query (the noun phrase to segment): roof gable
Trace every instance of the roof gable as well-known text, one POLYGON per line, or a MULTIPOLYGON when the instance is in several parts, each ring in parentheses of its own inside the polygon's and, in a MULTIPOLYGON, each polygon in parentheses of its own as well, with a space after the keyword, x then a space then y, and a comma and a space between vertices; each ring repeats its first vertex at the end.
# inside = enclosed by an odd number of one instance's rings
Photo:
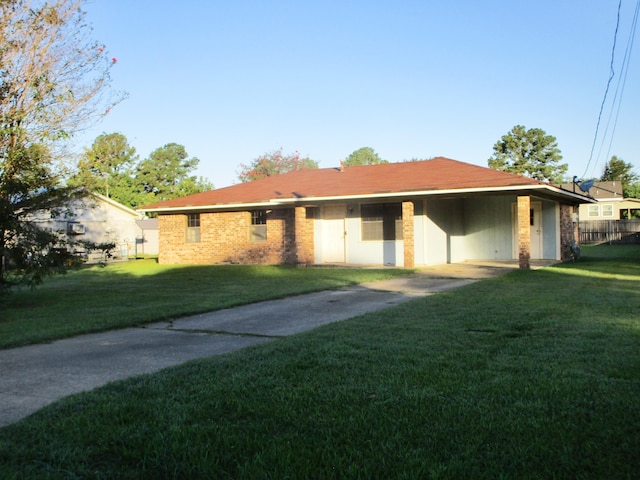
POLYGON ((563 188, 574 191, 577 194, 585 196, 600 201, 623 200, 623 187, 621 181, 595 181, 590 189, 586 192, 582 191, 577 184, 563 184, 563 188))

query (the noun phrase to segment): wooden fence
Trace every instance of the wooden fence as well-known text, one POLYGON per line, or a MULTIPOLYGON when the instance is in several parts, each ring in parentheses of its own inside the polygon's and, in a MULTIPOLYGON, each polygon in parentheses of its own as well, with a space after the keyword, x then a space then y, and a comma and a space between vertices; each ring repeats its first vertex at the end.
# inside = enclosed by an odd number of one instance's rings
POLYGON ((579 222, 580 234, 580 244, 586 244, 615 243, 635 243, 640 244, 640 220, 599 220, 583 221, 579 222))

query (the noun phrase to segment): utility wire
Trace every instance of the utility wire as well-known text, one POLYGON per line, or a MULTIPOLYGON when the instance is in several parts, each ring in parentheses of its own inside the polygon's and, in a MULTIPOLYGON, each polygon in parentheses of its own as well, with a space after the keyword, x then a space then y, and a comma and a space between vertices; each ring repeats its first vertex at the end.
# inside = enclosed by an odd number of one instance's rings
POLYGON ((599 127, 611 82, 615 74, 614 65, 615 51, 620 20, 620 13, 622 0, 619 0, 617 12, 617 20, 614 35, 614 39, 611 54, 610 69, 610 73, 604 95, 601 105, 593 141, 589 158, 585 171, 582 177, 585 177, 589 169, 593 156, 593 154, 597 140, 599 127))
POLYGON ((594 169, 598 164, 601 158, 602 151, 608 138, 609 129, 612 123, 614 117, 613 126, 610 138, 609 147, 606 158, 608 157, 615 133, 619 111, 620 109, 628 72, 628 65, 633 43, 637 21, 637 8, 640 7, 640 0, 638 0, 634 16, 621 67, 613 100, 612 100, 605 130, 602 137, 597 155, 595 157, 595 162, 594 169), (614 113, 616 113, 615 118, 614 113))
MULTIPOLYGON (((638 0, 636 5, 630 34, 626 50, 622 68, 624 72, 623 76, 621 76, 622 85, 620 91, 620 97, 618 103, 614 120, 613 127, 609 144, 606 157, 604 158, 609 158, 617 124, 618 119, 627 77, 629 69, 629 63, 633 47, 637 26, 638 18, 640 10, 640 0, 638 0)), ((617 95, 617 89, 616 91, 616 97, 617 95)), ((619 85, 620 87, 620 80, 619 85)), ((615 98, 614 103, 615 105, 615 98)))

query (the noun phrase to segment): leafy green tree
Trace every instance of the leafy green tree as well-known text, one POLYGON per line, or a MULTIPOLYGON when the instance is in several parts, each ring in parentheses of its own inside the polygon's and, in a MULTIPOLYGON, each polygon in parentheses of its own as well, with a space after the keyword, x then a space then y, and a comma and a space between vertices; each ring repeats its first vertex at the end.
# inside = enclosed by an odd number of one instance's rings
POLYGON ((567 164, 561 164, 562 156, 555 137, 546 134, 544 130, 537 128, 527 129, 523 126, 516 124, 509 133, 503 136, 493 147, 494 153, 488 160, 489 167, 502 171, 519 174, 543 181, 561 182, 568 168, 567 164))
POLYGON ((301 157, 297 151, 292 154, 286 155, 282 153, 282 148, 262 155, 249 164, 240 164, 241 171, 238 174, 238 179, 243 183, 302 169, 318 169, 318 163, 307 157, 301 157))
POLYGON ((624 197, 627 198, 635 198, 633 195, 638 192, 634 185, 640 177, 633 171, 634 166, 630 163, 628 163, 616 156, 612 156, 609 162, 605 164, 604 170, 600 180, 605 181, 620 181, 623 187, 624 197))
POLYGON ((72 199, 72 189, 61 186, 65 142, 79 130, 93 123, 124 97, 110 94, 110 70, 116 62, 108 57, 104 47, 89 40, 91 29, 86 20, 82 0, 52 0, 48 2, 25 0, 0 1, 0 290, 16 283, 35 285, 46 275, 56 272, 72 259, 65 251, 57 248, 64 237, 57 232, 48 232, 38 227, 38 219, 45 215, 49 218, 64 214, 66 202, 72 199))
POLYGON ((136 181, 145 196, 145 203, 149 203, 176 198, 213 189, 213 185, 205 178, 189 175, 199 165, 199 159, 195 157, 189 158, 184 146, 174 143, 169 143, 155 150, 143 161, 137 166, 136 181))
POLYGON ((369 165, 382 164, 389 163, 388 161, 380 158, 373 148, 369 147, 363 147, 351 153, 343 163, 344 166, 369 165))
POLYGON ((135 206, 140 192, 135 184, 134 171, 138 158, 135 148, 130 145, 125 135, 118 133, 104 134, 97 136, 90 148, 85 149, 83 154, 78 163, 76 173, 68 179, 67 184, 74 187, 83 187, 88 190, 104 195, 130 207, 135 206))
POLYGON ((625 198, 631 198, 640 199, 640 182, 636 182, 628 186, 625 193, 625 198))

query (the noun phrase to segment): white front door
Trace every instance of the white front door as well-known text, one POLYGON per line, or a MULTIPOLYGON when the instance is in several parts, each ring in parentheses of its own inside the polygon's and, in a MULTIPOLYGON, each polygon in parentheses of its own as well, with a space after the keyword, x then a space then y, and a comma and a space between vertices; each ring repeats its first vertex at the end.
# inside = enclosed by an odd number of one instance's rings
POLYGON ((322 235, 322 261, 325 263, 342 263, 346 262, 345 251, 345 223, 346 205, 342 204, 338 205, 323 206, 322 235))
POLYGON ((543 259, 542 250, 542 205, 538 202, 532 202, 530 208, 530 259, 543 259))

